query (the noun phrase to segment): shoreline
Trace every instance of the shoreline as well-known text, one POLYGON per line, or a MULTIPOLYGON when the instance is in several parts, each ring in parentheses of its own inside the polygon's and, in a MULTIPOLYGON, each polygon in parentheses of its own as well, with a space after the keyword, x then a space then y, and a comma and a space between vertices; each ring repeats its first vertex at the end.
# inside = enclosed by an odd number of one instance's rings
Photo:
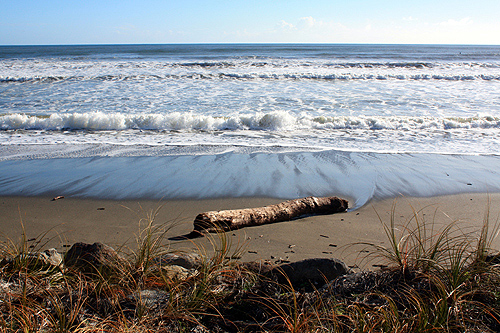
MULTIPOLYGON (((337 258, 354 267, 371 269, 378 259, 366 259, 370 253, 366 246, 351 244, 363 242, 386 246, 387 240, 380 220, 389 224, 392 207, 396 203, 394 215, 397 223, 402 223, 413 217, 413 209, 429 222, 434 221, 438 224, 445 224, 459 220, 460 226, 474 232, 481 228, 489 200, 490 226, 497 222, 500 211, 500 193, 464 193, 436 197, 401 197, 371 202, 358 209, 336 214, 311 216, 287 222, 245 228, 224 233, 226 240, 234 250, 241 249, 241 261, 267 260, 274 262, 296 261, 309 258, 337 258)), ((155 224, 164 224, 169 228, 166 238, 183 235, 192 231, 195 215, 206 211, 258 207, 278 203, 284 200, 273 198, 236 198, 189 200, 103 200, 74 198, 68 197, 54 201, 49 197, 28 197, 0 196, 0 213, 3 217, 2 236, 16 242, 21 238, 23 225, 28 239, 39 238, 44 235, 42 242, 44 248, 53 247, 63 252, 76 242, 101 242, 116 248, 127 247, 134 250, 140 227, 145 228, 153 214, 155 224)), ((178 241, 168 241, 171 250, 188 252, 211 251, 214 246, 211 242, 219 242, 217 235, 211 234, 207 237, 178 241)), ((491 247, 500 249, 500 240, 496 238, 491 247)))

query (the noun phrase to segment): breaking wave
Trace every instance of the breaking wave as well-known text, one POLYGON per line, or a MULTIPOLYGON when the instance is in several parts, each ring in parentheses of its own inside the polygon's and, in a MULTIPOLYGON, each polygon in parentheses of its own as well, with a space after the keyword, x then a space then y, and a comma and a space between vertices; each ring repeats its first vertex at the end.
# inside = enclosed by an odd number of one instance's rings
POLYGON ((215 116, 176 112, 165 114, 135 114, 92 112, 86 113, 62 113, 43 116, 18 113, 0 115, 0 130, 88 130, 92 131, 109 130, 125 130, 129 129, 167 131, 220 131, 243 130, 267 130, 276 131, 299 130, 354 130, 358 129, 367 130, 411 130, 438 129, 442 130, 459 129, 479 129, 500 128, 500 118, 489 116, 467 117, 415 117, 393 116, 324 116, 296 115, 283 111, 274 111, 269 113, 237 114, 230 116, 215 116))
POLYGON ((137 80, 135 81, 158 80, 193 79, 194 80, 219 80, 223 79, 244 80, 311 80, 328 81, 371 80, 433 80, 456 81, 472 81, 477 80, 492 81, 500 81, 500 75, 492 75, 478 74, 474 75, 464 74, 456 75, 434 74, 414 74, 410 75, 406 74, 360 74, 350 73, 334 74, 290 73, 282 74, 276 73, 192 73, 179 75, 173 74, 155 75, 101 75, 89 77, 81 76, 47 76, 25 77, 0 77, 0 83, 13 83, 36 82, 49 83, 61 81, 118 81, 137 80))

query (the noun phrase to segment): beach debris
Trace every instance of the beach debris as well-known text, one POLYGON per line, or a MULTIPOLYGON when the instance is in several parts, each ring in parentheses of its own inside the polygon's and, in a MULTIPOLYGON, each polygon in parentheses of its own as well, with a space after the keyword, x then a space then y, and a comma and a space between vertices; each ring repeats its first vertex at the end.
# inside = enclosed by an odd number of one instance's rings
POLYGON ((327 238, 329 238, 329 236, 320 234, 320 237, 327 238))
POLYGON ((263 207, 234 210, 211 211, 202 213, 197 215, 194 221, 194 229, 193 233, 228 231, 250 226, 255 226, 279 222, 288 221, 309 215, 326 214, 332 214, 346 211, 348 207, 348 201, 337 197, 308 197, 286 201, 278 204, 263 207))
POLYGON ((257 251, 249 250, 248 253, 257 254, 258 252, 257 251))
POLYGON ((337 247, 337 245, 335 244, 329 244, 330 247, 337 247))
POLYGON ((64 199, 64 196, 57 196, 51 199, 53 200, 50 201, 56 201, 57 200, 64 199))
POLYGON ((288 245, 288 248, 292 248, 296 246, 296 245, 291 244, 293 245, 288 245))
POLYGON ((106 209, 103 207, 99 207, 101 208, 98 208, 96 209, 102 211, 106 209))
POLYGON ((230 260, 240 260, 242 257, 238 255, 232 255, 230 256, 225 256, 225 259, 230 260))

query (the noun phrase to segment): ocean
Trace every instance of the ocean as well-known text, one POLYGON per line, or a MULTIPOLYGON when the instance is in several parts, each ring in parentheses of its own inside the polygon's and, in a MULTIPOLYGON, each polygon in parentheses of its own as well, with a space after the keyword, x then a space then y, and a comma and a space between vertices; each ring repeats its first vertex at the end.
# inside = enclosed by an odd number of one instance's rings
POLYGON ((286 198, 314 195, 337 195, 349 198, 354 208, 362 206, 371 200, 397 196, 426 196, 470 192, 499 192, 500 186, 500 46, 446 45, 252 44, 185 44, 169 45, 0 46, 0 195, 60 195, 114 199, 136 198, 185 199, 256 196, 286 198))

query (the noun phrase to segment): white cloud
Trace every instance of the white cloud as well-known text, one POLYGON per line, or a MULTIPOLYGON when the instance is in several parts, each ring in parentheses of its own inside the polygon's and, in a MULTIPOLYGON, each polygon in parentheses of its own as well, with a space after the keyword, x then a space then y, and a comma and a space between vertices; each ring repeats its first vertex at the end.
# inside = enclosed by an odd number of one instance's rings
POLYGON ((294 30, 296 29, 294 25, 283 20, 281 20, 279 24, 280 28, 281 28, 285 30, 294 30))
POLYGON ((226 41, 266 42, 321 43, 405 43, 468 44, 500 44, 500 22, 489 24, 474 21, 471 17, 458 18, 432 22, 409 16, 396 21, 386 21, 368 20, 361 24, 355 24, 345 25, 337 21, 320 19, 312 16, 304 16, 292 21, 291 19, 278 21, 272 29, 240 31, 234 31, 226 35, 226 41), (485 34, 484 30, 490 32, 485 34))
POLYGON ((473 22, 470 17, 466 17, 462 19, 457 21, 458 20, 450 19, 449 20, 442 22, 440 22, 439 25, 444 26, 456 27, 460 26, 464 26, 473 24, 473 22))
POLYGON ((418 21, 418 18, 415 18, 411 16, 407 16, 409 17, 403 17, 403 19, 401 20, 410 22, 417 21, 418 21))
POLYGON ((312 17, 310 16, 308 17, 304 17, 300 18, 299 22, 299 26, 301 26, 309 29, 315 27, 322 26, 323 24, 323 22, 322 21, 318 21, 312 17))

